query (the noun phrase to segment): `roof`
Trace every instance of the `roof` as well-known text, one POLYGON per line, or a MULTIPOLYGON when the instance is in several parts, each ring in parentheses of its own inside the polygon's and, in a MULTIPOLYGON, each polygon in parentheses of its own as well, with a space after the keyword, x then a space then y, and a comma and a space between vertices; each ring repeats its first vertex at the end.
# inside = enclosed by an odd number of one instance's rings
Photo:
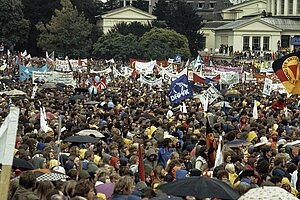
POLYGON ((253 4, 257 4, 259 2, 266 3, 266 1, 264 0, 247 0, 249 1, 245 1, 241 3, 236 4, 230 7, 223 9, 222 12, 231 12, 235 10, 238 10, 244 7, 245 6, 253 4))
POLYGON ((226 24, 215 29, 216 30, 230 30, 235 29, 251 21, 252 20, 254 19, 252 18, 243 18, 238 20, 237 20, 226 24))
POLYGON ((272 17, 265 17, 260 19, 279 28, 283 30, 292 30, 299 29, 300 25, 300 21, 298 20, 288 19, 272 17))
POLYGON ((203 28, 206 29, 214 29, 229 23, 232 21, 212 21, 208 22, 204 23, 204 24, 203 28))
POLYGON ((220 13, 208 12, 198 12, 199 17, 200 16, 202 16, 203 19, 209 21, 223 20, 223 19, 220 13))
POLYGON ((156 19, 157 17, 137 8, 130 6, 125 6, 127 7, 123 7, 112 10, 107 12, 107 13, 100 16, 95 16, 98 17, 105 18, 109 18, 120 13, 127 11, 131 11, 152 19, 156 19))

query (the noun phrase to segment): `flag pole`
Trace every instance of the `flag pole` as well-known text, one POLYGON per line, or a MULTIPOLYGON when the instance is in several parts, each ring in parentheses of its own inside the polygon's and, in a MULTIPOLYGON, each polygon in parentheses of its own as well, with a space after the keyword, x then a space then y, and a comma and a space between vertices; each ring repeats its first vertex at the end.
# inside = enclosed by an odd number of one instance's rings
POLYGON ((60 144, 61 130, 61 123, 62 125, 61 120, 61 115, 60 114, 59 119, 58 123, 59 121, 58 127, 59 131, 58 129, 58 145, 57 143, 58 147, 58 162, 60 166, 60 152, 61 154, 60 144))
POLYGON ((10 178, 13 159, 13 153, 17 130, 20 109, 16 107, 11 107, 10 110, 7 121, 5 120, 1 127, 1 128, 3 132, 0 132, 0 134, 2 141, 1 143, 4 144, 4 148, 1 148, 1 151, 6 150, 4 151, 6 152, 0 152, 1 156, 0 159, 0 163, 2 163, 2 170, 0 176, 0 185, 1 191, 0 200, 6 200, 8 199, 8 195, 10 182, 10 178), (2 126, 6 126, 6 128, 4 127, 2 126))

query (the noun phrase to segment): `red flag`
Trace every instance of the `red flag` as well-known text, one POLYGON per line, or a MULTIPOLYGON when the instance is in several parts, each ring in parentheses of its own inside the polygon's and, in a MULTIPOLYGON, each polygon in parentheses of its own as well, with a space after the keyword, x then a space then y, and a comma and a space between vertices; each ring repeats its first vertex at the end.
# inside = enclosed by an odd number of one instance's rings
POLYGON ((134 79, 137 78, 138 74, 138 72, 134 67, 134 69, 131 75, 134 79))
POLYGON ((197 83, 205 84, 205 78, 203 78, 199 76, 195 73, 193 73, 193 80, 196 84, 197 83))
POLYGON ((145 172, 143 159, 141 145, 140 143, 138 146, 138 154, 139 160, 138 169, 140 181, 144 181, 145 183, 145 172))
POLYGON ((107 88, 106 81, 106 77, 104 76, 98 84, 96 82, 96 86, 99 93, 100 92, 105 89, 107 88))

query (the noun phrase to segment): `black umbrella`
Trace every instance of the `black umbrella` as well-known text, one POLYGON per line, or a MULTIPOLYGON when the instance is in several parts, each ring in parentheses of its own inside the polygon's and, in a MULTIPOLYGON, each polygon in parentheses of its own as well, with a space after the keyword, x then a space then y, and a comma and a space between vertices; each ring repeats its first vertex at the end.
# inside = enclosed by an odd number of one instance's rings
POLYGON ((34 168, 34 166, 29 162, 23 159, 18 158, 14 158, 13 161, 12 167, 15 168, 26 170, 33 170, 34 168))
POLYGON ((78 99, 85 99, 85 96, 81 95, 74 95, 70 97, 69 100, 70 101, 72 101, 78 99))
POLYGON ((165 196, 160 196, 149 199, 151 200, 183 200, 183 198, 174 196, 167 195, 165 196))
POLYGON ((160 185, 157 188, 168 194, 185 197, 183 196, 193 196, 200 199, 206 198, 210 198, 233 199, 238 199, 240 195, 236 193, 234 189, 229 185, 228 184, 217 179, 201 176, 199 177, 191 177, 178 180, 166 184, 160 185))
POLYGON ((0 79, 0 82, 7 84, 12 84, 15 82, 13 80, 6 78, 2 78, 4 79, 0 79))
POLYGON ((66 87, 66 84, 60 82, 56 84, 58 86, 62 88, 66 87))
POLYGON ((93 137, 87 135, 83 136, 79 135, 76 135, 74 136, 67 137, 64 141, 66 142, 79 143, 98 143, 99 140, 93 137))
POLYGON ((82 93, 80 92, 84 93, 88 93, 89 92, 88 88, 81 87, 79 88, 75 88, 75 92, 78 93, 82 93))

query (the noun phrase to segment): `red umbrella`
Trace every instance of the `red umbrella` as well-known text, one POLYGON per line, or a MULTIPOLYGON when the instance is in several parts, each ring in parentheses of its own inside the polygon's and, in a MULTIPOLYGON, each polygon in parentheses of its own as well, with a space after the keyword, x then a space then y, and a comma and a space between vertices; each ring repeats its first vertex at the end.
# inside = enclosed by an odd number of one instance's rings
MULTIPOLYGON (((46 112, 46 116, 47 120, 52 120, 57 118, 54 114, 50 112, 46 112)), ((34 116, 34 119, 40 119, 40 113, 38 113, 38 114, 34 116)))

